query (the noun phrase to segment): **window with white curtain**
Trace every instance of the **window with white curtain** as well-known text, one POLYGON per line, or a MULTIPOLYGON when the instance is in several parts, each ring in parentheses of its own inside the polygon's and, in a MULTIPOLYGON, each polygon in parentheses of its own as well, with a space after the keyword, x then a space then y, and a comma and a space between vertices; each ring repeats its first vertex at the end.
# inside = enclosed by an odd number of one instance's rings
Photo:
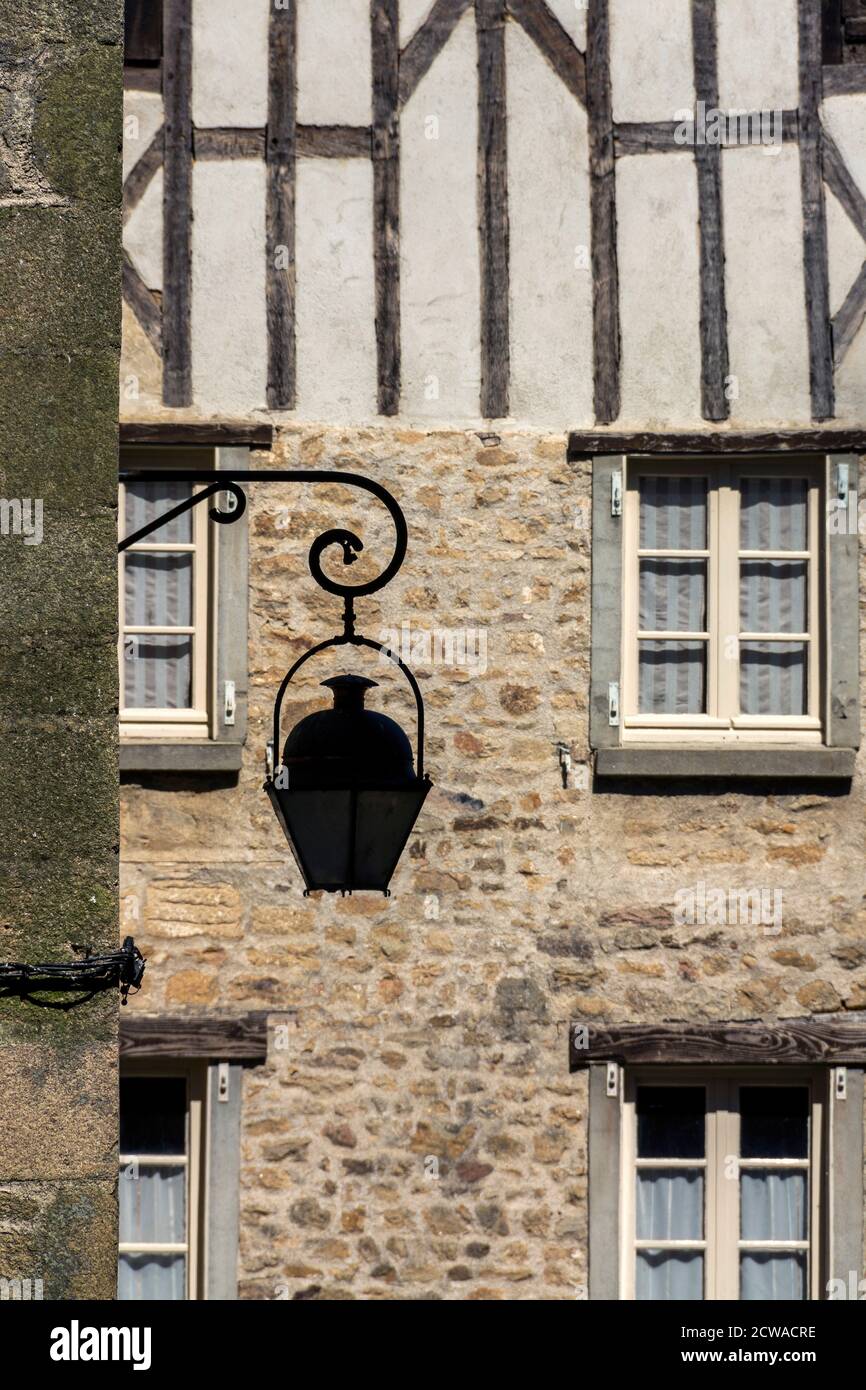
POLYGON ((195 1067, 173 1069, 170 1074, 122 1076, 120 1083, 120 1131, 118 1299, 134 1301, 198 1299, 201 1295, 201 1263, 200 1259, 204 1080, 195 1067))
POLYGON ((822 548, 821 460, 781 461, 756 459, 667 461, 628 459, 626 469, 623 548, 623 742, 670 742, 675 734, 694 742, 823 743, 824 558, 822 548))
MULTIPOLYGON (((121 737, 129 739, 208 739, 212 733, 214 597, 214 539, 206 505, 199 505, 160 527, 119 556, 120 618, 119 648, 121 737)), ((157 482, 122 475, 119 498, 119 536, 129 536, 191 495, 195 489, 185 482, 157 482)), ((180 450, 148 451, 149 462, 165 470, 174 466, 213 467, 212 455, 205 460, 180 450)), ((122 462, 124 467, 147 473, 143 451, 130 451, 122 462)))
POLYGON ((817 1078, 801 1071, 785 1075, 674 1073, 636 1071, 628 1075, 623 1110, 622 1182, 623 1298, 638 1300, 680 1300, 799 1301, 820 1297, 820 1182, 823 1107, 817 1078))

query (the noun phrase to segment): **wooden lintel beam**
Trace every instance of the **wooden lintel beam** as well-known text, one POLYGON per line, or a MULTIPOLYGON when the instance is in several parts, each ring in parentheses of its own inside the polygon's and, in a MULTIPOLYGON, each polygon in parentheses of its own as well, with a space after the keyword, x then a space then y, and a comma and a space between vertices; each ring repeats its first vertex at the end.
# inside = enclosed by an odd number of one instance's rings
POLYGON ((653 456, 658 455, 696 455, 705 456, 747 454, 757 455, 794 452, 809 453, 866 453, 866 429, 840 429, 820 429, 741 432, 718 430, 656 434, 647 432, 571 431, 568 440, 568 456, 573 459, 592 456, 616 454, 653 456))
POLYGON ((266 1060, 268 1013, 263 1011, 237 1015, 200 1014, 196 1015, 144 1015, 131 1010, 120 1019, 120 1056, 125 1059, 187 1058, 255 1062, 261 1063, 266 1060))
POLYGON ((246 446, 269 449, 273 442, 273 426, 269 424, 243 422, 191 423, 174 421, 166 423, 122 421, 119 428, 119 436, 121 445, 164 445, 218 447, 246 446))
POLYGON ((569 1035, 569 1067, 573 1072, 594 1062, 614 1061, 626 1065, 839 1065, 862 1066, 866 1063, 866 1022, 809 1018, 767 1024, 756 1022, 697 1025, 681 1023, 609 1026, 573 1021, 569 1035))

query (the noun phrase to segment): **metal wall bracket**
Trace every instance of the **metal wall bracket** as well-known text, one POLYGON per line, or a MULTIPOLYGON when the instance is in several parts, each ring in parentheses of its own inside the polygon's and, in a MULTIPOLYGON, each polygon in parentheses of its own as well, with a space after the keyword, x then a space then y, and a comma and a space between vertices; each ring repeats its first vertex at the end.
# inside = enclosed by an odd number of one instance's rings
POLYGON ((611 514, 614 518, 622 516, 623 502, 623 475, 621 470, 614 470, 611 475, 611 514))
POLYGON ((609 724, 612 726, 618 726, 620 722, 620 687, 618 682, 611 682, 609 685, 609 724))
POLYGON ((218 1083, 217 1094, 218 1102, 223 1103, 227 1103, 230 1095, 230 1063, 221 1061, 218 1065, 218 1083))
POLYGON ((608 1062, 606 1070, 606 1095, 610 1098, 618 1098, 619 1093, 620 1068, 618 1063, 614 1062, 608 1062))
POLYGON ((836 1100, 841 1101, 847 1100, 847 1069, 844 1067, 836 1067, 834 1073, 834 1095, 836 1100))
POLYGON ((224 702, 223 721, 225 725, 230 726, 235 724, 236 704, 236 686, 234 680, 226 680, 224 683, 224 702))

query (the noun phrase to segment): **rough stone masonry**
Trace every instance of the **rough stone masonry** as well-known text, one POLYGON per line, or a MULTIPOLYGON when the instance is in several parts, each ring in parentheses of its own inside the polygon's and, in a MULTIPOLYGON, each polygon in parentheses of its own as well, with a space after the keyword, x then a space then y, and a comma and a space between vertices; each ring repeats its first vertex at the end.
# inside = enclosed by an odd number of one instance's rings
MULTIPOLYGON (((394 897, 302 898, 300 880, 262 789, 264 751, 278 682, 301 650, 339 629, 339 604, 309 582, 307 546, 326 526, 349 524, 366 542, 352 582, 377 574, 393 546, 388 518, 344 489, 251 488, 250 731, 239 785, 165 775, 124 787, 123 904, 150 960, 144 989, 132 1007, 168 1012, 266 1009, 272 1013, 268 1063, 244 1074, 240 1293, 243 1298, 570 1298, 586 1296, 586 1077, 567 1071, 569 1021, 736 1020, 855 1014, 866 1008, 866 910, 863 899, 864 790, 860 775, 848 795, 643 786, 625 793, 590 790, 587 743, 590 604, 590 464, 567 461, 563 437, 529 432, 498 435, 378 426, 366 428, 285 426, 253 466, 339 467, 368 473, 394 491, 409 520, 411 548, 397 581, 358 608, 359 632, 485 629, 487 670, 419 666, 429 724, 427 760, 435 784, 392 885, 394 897), (700 885, 782 894, 781 931, 770 921, 687 922, 677 904, 700 885), (558 744, 572 751, 571 785, 564 787, 558 744)), ((382 683, 374 701, 413 731, 411 696, 374 657, 362 669, 382 683)), ((333 670, 314 667, 285 712, 285 729, 325 700, 317 683, 333 670)))
MULTIPOLYGON (((121 3, 117 0, 0 0, 0 491, 5 500, 39 500, 42 517, 41 543, 29 545, 13 526, 0 537, 0 787, 0 960, 37 963, 72 961, 88 947, 112 951, 117 946, 116 561, 116 480, 120 302, 120 141, 122 125, 121 3)), ((113 1298, 116 1285, 117 1186, 117 998, 110 990, 68 1010, 0 997, 0 1277, 44 1299, 113 1298)))

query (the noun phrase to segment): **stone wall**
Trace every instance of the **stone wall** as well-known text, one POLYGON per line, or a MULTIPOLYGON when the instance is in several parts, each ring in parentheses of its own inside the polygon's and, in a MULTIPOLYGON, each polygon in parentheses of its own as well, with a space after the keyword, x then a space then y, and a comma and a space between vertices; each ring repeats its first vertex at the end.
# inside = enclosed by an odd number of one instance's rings
MULTIPOLYGON (((301 650, 339 629, 339 603, 312 586, 305 561, 308 543, 327 526, 348 524, 366 540, 352 582, 377 574, 391 553, 390 524, 375 507, 342 490, 251 489, 250 732, 240 782, 164 776, 124 787, 123 905, 150 959, 145 988, 132 1007, 150 1010, 266 1009, 274 1013, 268 1064, 245 1075, 242 1169, 241 1296, 576 1298, 586 1286, 586 1079, 568 1072, 567 1026, 570 1021, 742 1020, 856 1012, 866 1008, 863 779, 859 773, 849 795, 686 785, 612 792, 592 790, 587 741, 590 605, 590 463, 568 463, 562 436, 290 427, 254 466, 336 467, 365 472, 393 490, 409 518, 411 550, 391 587, 358 605, 359 630, 377 639, 406 623, 429 715, 427 763, 435 784, 392 886, 394 897, 302 898, 299 878, 262 788, 264 747, 278 682, 301 650), (675 895, 701 884, 781 893, 781 920, 764 924, 678 924, 675 895), (422 658, 425 632, 469 635, 475 665, 432 664, 422 658), (564 788, 557 744, 573 753, 572 785, 564 788)), ((372 701, 412 728, 411 698, 372 655, 360 668, 382 682, 372 701)), ((317 683, 335 670, 322 658, 285 711, 285 728, 328 699, 317 683)))
MULTIPOLYGON (((119 0, 35 0, 27 6, 0 0, 0 302, 0 492, 22 503, 22 530, 12 522, 0 537, 0 720, 3 730, 0 809, 0 960, 42 962, 79 959, 87 946, 110 951, 117 946, 116 557, 117 384, 120 328, 120 260, 121 8, 119 0)), ((110 991, 64 1011, 72 996, 53 995, 53 1007, 0 997, 0 1278, 30 1280, 31 1297, 111 1299, 117 1282, 117 996, 110 991)))

